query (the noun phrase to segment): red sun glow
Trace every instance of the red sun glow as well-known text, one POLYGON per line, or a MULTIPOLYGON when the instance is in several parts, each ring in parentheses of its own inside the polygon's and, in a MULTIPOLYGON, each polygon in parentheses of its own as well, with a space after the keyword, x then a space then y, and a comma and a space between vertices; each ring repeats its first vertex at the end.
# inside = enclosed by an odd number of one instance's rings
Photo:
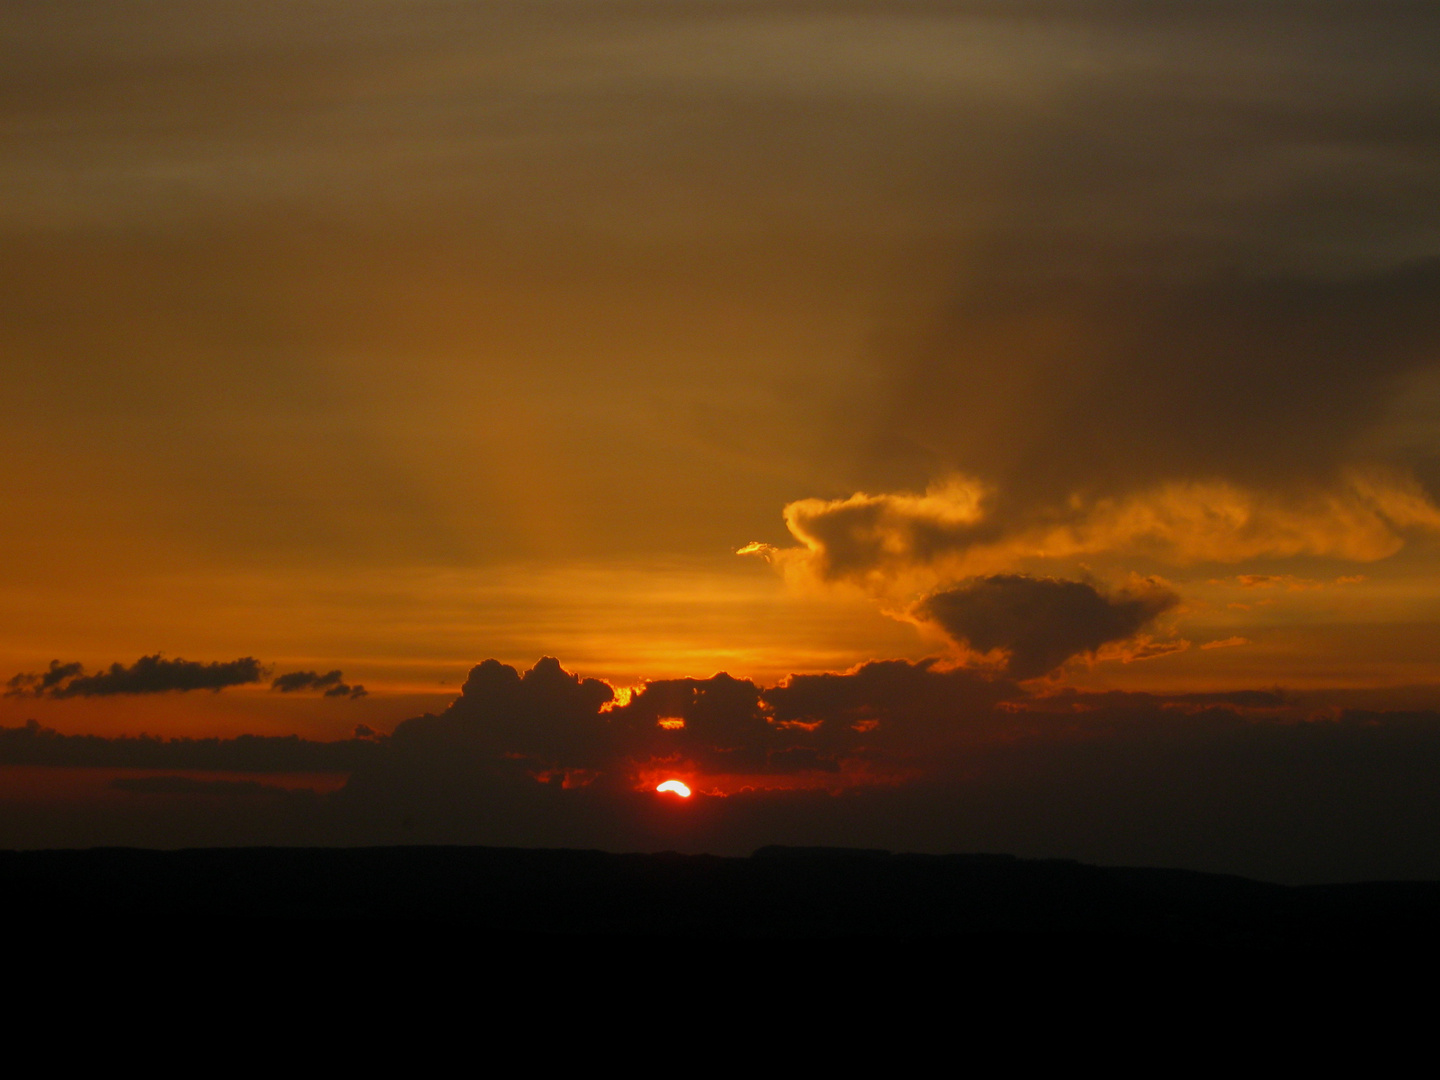
POLYGON ((658 793, 672 792, 682 798, 689 798, 692 794, 689 786, 679 780, 673 779, 662 782, 655 789, 658 793))

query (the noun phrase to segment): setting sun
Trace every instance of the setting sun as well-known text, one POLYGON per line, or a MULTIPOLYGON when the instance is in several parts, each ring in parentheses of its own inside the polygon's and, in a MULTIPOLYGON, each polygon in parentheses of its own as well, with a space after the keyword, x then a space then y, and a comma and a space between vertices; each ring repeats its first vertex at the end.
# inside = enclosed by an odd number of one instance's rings
POLYGON ((662 782, 657 786, 656 791, 661 793, 672 792, 682 798, 689 798, 691 795, 691 790, 688 785, 678 780, 673 779, 662 782))

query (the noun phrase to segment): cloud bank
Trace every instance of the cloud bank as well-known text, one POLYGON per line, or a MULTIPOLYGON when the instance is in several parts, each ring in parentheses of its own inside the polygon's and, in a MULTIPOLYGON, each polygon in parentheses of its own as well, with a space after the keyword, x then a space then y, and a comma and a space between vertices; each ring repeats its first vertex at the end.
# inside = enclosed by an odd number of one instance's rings
POLYGON ((1440 875, 1440 713, 1309 710, 1272 691, 1172 695, 1028 691, 1006 678, 929 662, 880 661, 843 673, 795 676, 772 688, 726 677, 654 681, 622 706, 604 683, 574 675, 547 658, 525 673, 491 660, 474 668, 463 692, 444 713, 406 720, 391 736, 320 744, 299 739, 167 740, 64 736, 33 725, 0 731, 0 764, 169 770, 167 776, 125 778, 95 804, 34 803, 0 817, 0 844, 15 846, 121 843, 173 846, 209 843, 472 843, 740 853, 768 843, 830 844, 930 851, 996 851, 1117 863, 1184 866, 1296 881, 1440 875), (326 797, 251 780, 185 776, 184 770, 349 773, 345 787, 326 797), (684 804, 653 792, 658 778, 685 777, 697 794, 684 804))

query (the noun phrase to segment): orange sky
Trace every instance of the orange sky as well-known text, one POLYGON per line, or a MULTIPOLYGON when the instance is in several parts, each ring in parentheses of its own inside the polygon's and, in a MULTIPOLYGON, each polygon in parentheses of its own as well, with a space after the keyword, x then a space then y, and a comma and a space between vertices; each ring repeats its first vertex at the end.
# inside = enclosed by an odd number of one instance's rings
POLYGON ((0 727, 33 720, 66 733, 344 737, 445 708, 476 662, 492 656, 523 670, 544 654, 617 687, 721 671, 764 685, 886 658, 989 665, 1042 687, 1183 692, 1281 688, 1325 700, 1440 709, 1440 131, 1433 12, 1386 7, 1384 17, 1257 4, 1201 12, 1189 5, 734 3, 162 2, 16 5, 0 18, 0 681, 73 660, 91 672, 153 654, 207 663, 257 657, 267 678, 214 692, 0 697, 0 727), (1062 582, 1096 625, 1037 624, 1017 592, 1062 582), (354 699, 270 690, 275 674, 338 669, 369 693, 354 699))

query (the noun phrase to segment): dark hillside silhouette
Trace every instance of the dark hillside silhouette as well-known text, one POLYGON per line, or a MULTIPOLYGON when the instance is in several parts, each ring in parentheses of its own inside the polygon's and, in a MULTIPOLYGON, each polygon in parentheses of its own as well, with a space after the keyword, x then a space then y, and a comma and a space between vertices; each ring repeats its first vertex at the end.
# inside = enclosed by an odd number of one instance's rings
POLYGON ((764 940, 817 941, 827 939, 1018 941, 1107 941, 1138 947, 1264 950, 1361 949, 1432 944, 1440 910, 1440 882, 1293 887, 1189 871, 1100 867, 1060 860, 1024 860, 1002 855, 911 855, 848 849, 762 848, 749 858, 586 851, 416 846, 386 848, 33 851, 0 853, 0 907, 14 923, 137 924, 376 923, 455 928, 507 940, 530 938, 764 940))

